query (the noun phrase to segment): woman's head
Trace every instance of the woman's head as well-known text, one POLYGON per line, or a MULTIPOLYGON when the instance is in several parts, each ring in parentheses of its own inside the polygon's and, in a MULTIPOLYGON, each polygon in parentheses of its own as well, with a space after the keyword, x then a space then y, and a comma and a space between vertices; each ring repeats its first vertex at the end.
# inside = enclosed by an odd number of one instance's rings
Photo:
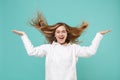
POLYGON ((68 40, 69 30, 70 32, 69 27, 67 24, 63 23, 57 23, 53 26, 56 26, 56 28, 53 34, 54 34, 55 40, 53 40, 61 44, 67 43, 71 42, 68 40))
POLYGON ((44 34, 50 44, 51 43, 54 41, 60 43, 60 44, 69 43, 71 42, 72 43, 76 42, 76 39, 81 35, 83 31, 87 28, 88 24, 84 22, 81 26, 76 27, 72 27, 64 23, 57 23, 53 25, 48 25, 44 17, 40 14, 38 14, 37 18, 34 20, 32 20, 31 24, 40 31, 44 34))

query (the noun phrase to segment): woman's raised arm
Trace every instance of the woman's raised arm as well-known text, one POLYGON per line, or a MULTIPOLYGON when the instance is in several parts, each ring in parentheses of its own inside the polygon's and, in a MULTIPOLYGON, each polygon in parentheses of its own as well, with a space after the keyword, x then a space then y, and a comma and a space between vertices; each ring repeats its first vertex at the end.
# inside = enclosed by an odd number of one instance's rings
POLYGON ((11 31, 18 35, 20 35, 21 38, 24 44, 26 50, 29 56, 37 56, 41 57, 46 55, 46 50, 47 46, 45 45, 43 45, 36 47, 33 46, 26 33, 22 31, 14 30, 11 31))

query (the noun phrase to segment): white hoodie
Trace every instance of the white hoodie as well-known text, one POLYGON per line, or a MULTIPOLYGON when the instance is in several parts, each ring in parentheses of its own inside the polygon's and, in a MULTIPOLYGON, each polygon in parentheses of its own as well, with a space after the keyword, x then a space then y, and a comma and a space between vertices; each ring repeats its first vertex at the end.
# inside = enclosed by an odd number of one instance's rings
POLYGON ((45 56, 46 58, 46 64, 45 62, 46 70, 46 75, 45 79, 48 80, 77 80, 76 69, 76 64, 78 57, 88 57, 94 55, 96 52, 100 42, 103 36, 99 33, 98 32, 93 40, 91 45, 87 47, 85 46, 81 46, 77 44, 73 44, 69 43, 66 45, 60 45, 59 43, 55 42, 54 42, 51 44, 47 44, 41 45, 37 47, 34 47, 30 41, 26 34, 24 34, 21 38, 23 42, 25 47, 28 54, 28 55, 33 56, 41 57, 45 56))

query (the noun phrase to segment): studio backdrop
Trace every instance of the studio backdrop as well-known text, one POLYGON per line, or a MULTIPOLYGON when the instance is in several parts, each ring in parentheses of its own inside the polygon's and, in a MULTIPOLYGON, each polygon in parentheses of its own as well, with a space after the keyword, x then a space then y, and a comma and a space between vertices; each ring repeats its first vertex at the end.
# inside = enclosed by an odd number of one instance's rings
POLYGON ((36 17, 38 11, 42 12, 42 13, 46 18, 47 22, 51 25, 56 23, 59 22, 64 22, 70 25, 71 26, 75 26, 79 25, 84 21, 88 22, 89 26, 79 39, 79 41, 83 42, 79 44, 82 46, 88 46, 90 45, 92 40, 98 31, 109 29, 113 31, 108 34, 106 34, 101 42, 99 47, 95 55, 91 57, 87 58, 79 58, 78 62, 77 63, 77 76, 78 80, 120 80, 120 27, 120 1, 118 0, 0 0, 0 80, 45 80, 45 57, 40 58, 36 57, 32 57, 28 56, 20 37, 10 31, 15 30, 13 29, 25 31, 29 37, 31 41, 34 46, 38 46, 42 44, 46 43, 46 41, 43 35, 29 24, 32 18, 36 17))

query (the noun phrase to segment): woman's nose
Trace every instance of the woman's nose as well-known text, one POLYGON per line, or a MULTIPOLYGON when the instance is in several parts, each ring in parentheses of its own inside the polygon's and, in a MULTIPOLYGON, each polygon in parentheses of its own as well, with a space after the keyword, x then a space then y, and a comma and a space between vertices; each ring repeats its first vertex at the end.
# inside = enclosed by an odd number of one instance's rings
POLYGON ((60 35, 63 35, 62 31, 61 33, 60 31, 60 35))

